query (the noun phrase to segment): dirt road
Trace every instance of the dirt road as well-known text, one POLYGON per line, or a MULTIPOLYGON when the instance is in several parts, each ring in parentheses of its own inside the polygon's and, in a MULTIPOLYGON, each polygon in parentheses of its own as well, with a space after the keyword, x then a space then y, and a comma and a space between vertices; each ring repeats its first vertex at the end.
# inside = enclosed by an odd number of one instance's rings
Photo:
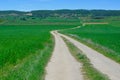
POLYGON ((79 62, 78 63, 70 53, 65 43, 59 35, 54 31, 53 33, 52 31, 52 33, 55 38, 55 46, 53 54, 49 63, 48 64, 47 68, 46 66, 46 71, 47 73, 45 77, 45 80, 83 80, 83 77, 81 72, 80 69, 82 66, 79 62))
POLYGON ((94 50, 79 42, 69 37, 62 34, 58 33, 58 35, 62 36, 67 39, 71 42, 77 47, 81 50, 82 50, 85 55, 90 59, 91 65, 92 63, 94 67, 98 70, 104 74, 105 74, 112 80, 120 80, 120 64, 119 64, 108 58, 98 52, 94 50))

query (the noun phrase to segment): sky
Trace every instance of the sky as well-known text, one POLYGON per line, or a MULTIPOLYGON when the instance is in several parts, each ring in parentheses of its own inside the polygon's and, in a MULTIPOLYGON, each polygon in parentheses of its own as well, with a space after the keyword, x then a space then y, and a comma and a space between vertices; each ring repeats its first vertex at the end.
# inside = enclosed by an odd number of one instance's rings
POLYGON ((0 10, 15 10, 24 11, 39 10, 50 10, 65 9, 98 9, 113 10, 120 10, 120 0, 0 0, 0 10))

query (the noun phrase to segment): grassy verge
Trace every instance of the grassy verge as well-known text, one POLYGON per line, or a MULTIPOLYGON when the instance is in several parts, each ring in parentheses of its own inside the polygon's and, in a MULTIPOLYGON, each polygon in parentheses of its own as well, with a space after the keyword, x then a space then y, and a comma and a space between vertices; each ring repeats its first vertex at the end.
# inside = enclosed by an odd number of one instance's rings
POLYGON ((92 66, 89 60, 83 53, 83 52, 76 47, 70 42, 64 38, 63 38, 65 42, 66 42, 69 49, 72 54, 77 60, 78 61, 82 63, 83 65, 82 69, 83 71, 85 80, 109 80, 108 77, 97 70, 92 66))

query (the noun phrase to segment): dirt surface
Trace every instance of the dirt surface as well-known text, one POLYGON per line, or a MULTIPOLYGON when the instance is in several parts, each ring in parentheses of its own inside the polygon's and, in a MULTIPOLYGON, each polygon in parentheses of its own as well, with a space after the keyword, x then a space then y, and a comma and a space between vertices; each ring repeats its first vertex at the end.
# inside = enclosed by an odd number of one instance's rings
POLYGON ((48 66, 46 68, 46 73, 47 71, 45 78, 45 80, 83 80, 83 76, 81 72, 81 69, 79 69, 83 66, 78 62, 76 61, 69 51, 65 43, 57 32, 56 34, 56 31, 52 31, 54 32, 51 32, 55 38, 55 46, 53 54, 49 63, 48 62, 48 66))
POLYGON ((83 26, 88 25, 99 24, 99 25, 102 24, 110 24, 107 22, 90 22, 88 23, 83 23, 83 26))
POLYGON ((112 60, 106 57, 98 52, 87 46, 77 41, 76 40, 62 34, 59 33, 57 34, 67 39, 71 42, 77 47, 81 50, 82 50, 85 55, 89 58, 92 65, 98 70, 102 73, 107 75, 111 80, 120 80, 120 64, 119 64, 112 60))

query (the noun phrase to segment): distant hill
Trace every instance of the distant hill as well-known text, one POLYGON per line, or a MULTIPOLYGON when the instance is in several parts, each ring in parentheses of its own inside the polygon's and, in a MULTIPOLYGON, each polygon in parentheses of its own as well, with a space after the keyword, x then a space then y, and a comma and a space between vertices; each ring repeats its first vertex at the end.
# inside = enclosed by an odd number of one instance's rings
POLYGON ((8 15, 13 14, 22 15, 27 12, 16 11, 12 10, 7 10, 9 11, 0 11, 0 15, 8 15))
POLYGON ((82 17, 87 16, 97 18, 95 17, 100 18, 101 17, 116 16, 120 16, 120 10, 69 10, 66 9, 62 10, 39 10, 27 12, 17 11, 11 11, 13 10, 9 11, 0 11, 0 16, 9 16, 7 15, 14 16, 25 16, 23 15, 38 17, 42 18, 51 17, 67 17, 65 18, 69 17, 67 18, 72 17, 82 17))
POLYGON ((50 11, 52 10, 40 10, 36 11, 32 11, 33 15, 36 16, 71 16, 75 17, 86 16, 120 16, 120 10, 56 10, 50 11))

